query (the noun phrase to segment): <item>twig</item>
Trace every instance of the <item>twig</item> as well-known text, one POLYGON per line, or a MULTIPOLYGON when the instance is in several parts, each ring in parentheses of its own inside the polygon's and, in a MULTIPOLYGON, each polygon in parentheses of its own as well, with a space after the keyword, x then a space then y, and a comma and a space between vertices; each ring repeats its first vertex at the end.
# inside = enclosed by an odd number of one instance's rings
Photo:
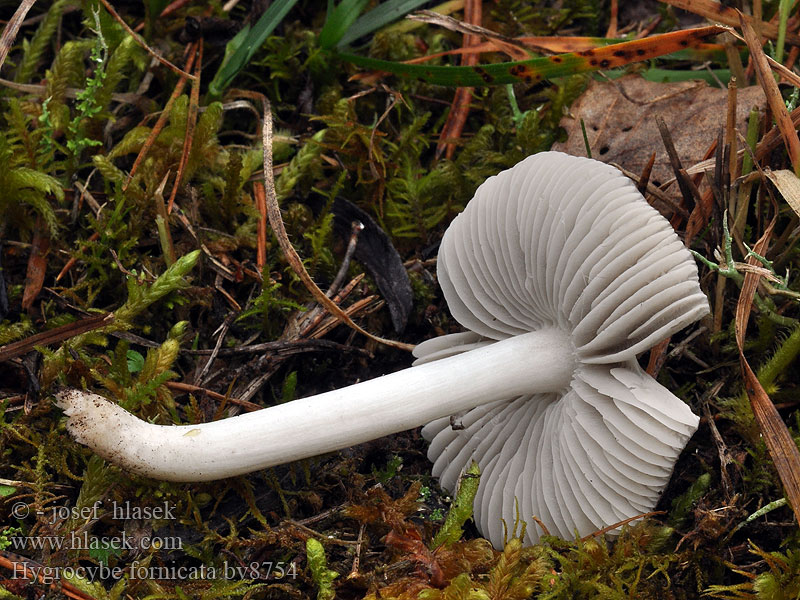
MULTIPOLYGON (((456 147, 454 141, 460 137, 469 114, 473 88, 469 87, 460 87, 456 89, 449 114, 440 134, 435 153, 437 159, 444 154, 447 159, 452 159, 456 147)), ((482 18, 482 9, 481 0, 466 0, 464 8, 465 21, 473 25, 480 25, 482 18)), ((479 63, 479 54, 467 54, 462 57, 461 62, 462 66, 473 66, 479 63)), ((479 36, 469 33, 465 33, 463 39, 463 47, 467 48, 480 42, 479 36)))
MULTIPOLYGON (((23 84, 0 78, 0 85, 22 92, 39 96, 44 97, 47 91, 46 85, 42 84, 23 84)), ((134 104, 143 97, 137 93, 126 93, 114 92, 111 97, 113 101, 129 104, 134 104)), ((69 87, 64 90, 65 97, 70 98, 75 98, 86 90, 69 87)))
POLYGON ((110 4, 107 0, 99 0, 117 22, 118 21, 128 34, 132 36, 137 43, 142 47, 153 57, 177 74, 185 77, 193 81, 197 78, 193 75, 187 73, 154 51, 121 17, 110 4))
POLYGON ((650 178, 656 157, 656 153, 652 152, 650 157, 647 163, 643 168, 641 175, 637 183, 637 189, 640 193, 644 195, 647 191, 650 178))
MULTIPOLYGON (((727 504, 731 501, 733 486, 727 468, 729 464, 735 463, 729 456, 729 451, 721 435, 711 414, 706 398, 703 403, 703 409, 710 432, 716 446, 720 462, 720 477, 727 504)), ((713 394, 709 393, 708 396, 716 395, 722 387, 722 382, 712 388, 713 394)))
POLYGON ((177 216, 178 220, 197 243, 210 262, 215 271, 230 281, 235 281, 235 274, 217 259, 200 239, 188 219, 178 205, 174 205, 175 210, 174 213, 177 216))
MULTIPOLYGON (((217 356, 229 356, 242 354, 271 353, 281 356, 286 356, 311 351, 351 352, 369 357, 373 356, 368 351, 361 348, 341 344, 327 340, 307 339, 300 339, 289 341, 277 341, 226 348, 222 348, 217 352, 217 356)), ((195 350, 182 348, 181 353, 193 355, 211 355, 214 350, 207 349, 195 350)))
POLYGON ((611 0, 610 8, 610 12, 609 25, 606 32, 605 37, 608 38, 613 38, 617 37, 618 33, 618 0, 611 0))
MULTIPOLYGON (((648 195, 666 205, 670 209, 684 218, 688 218, 689 214, 687 210, 657 187, 648 182, 646 191, 648 195)), ((640 176, 624 168, 616 163, 610 163, 615 167, 619 169, 622 173, 636 183, 641 181, 640 176)))
POLYGON ((195 378, 196 381, 201 384, 205 383, 204 379, 208 373, 220 350, 228 330, 236 316, 236 313, 230 313, 224 320, 220 328, 214 348, 211 353, 208 360, 200 372, 195 378))
MULTIPOLYGON (((406 19, 440 26, 449 30, 461 33, 472 38, 479 36, 491 41, 503 51, 509 46, 516 50, 512 55, 529 57, 530 53, 521 40, 508 37, 480 26, 476 22, 475 17, 470 18, 466 16, 467 9, 465 3, 465 23, 452 17, 428 10, 421 10, 407 16, 406 19)), ((467 44, 465 40, 464 46, 471 46, 473 43, 467 44)))
POLYGON ((217 275, 218 279, 215 283, 215 289, 222 294, 233 310, 237 312, 241 312, 242 310, 241 306, 229 292, 223 288, 220 279, 220 275, 217 275))
MULTIPOLYGON (((300 339, 306 338, 320 323, 323 319, 325 314, 325 308, 318 305, 316 305, 299 319, 297 328, 299 331, 298 335, 300 339)), ((339 292, 331 296, 331 287, 326 293, 337 305, 341 305, 342 301, 347 298, 355 286, 363 280, 365 274, 360 274, 355 277, 339 292)))
POLYGON ((347 577, 348 580, 357 578, 360 576, 359 572, 360 556, 366 524, 361 523, 354 553, 353 565, 350 572, 347 577))
MULTIPOLYGON (((74 266, 77 263, 78 259, 73 256, 67 262, 62 269, 58 274, 55 279, 56 282, 60 281, 74 266)), ((100 238, 100 234, 96 232, 89 237, 88 242, 95 242, 100 238)), ((82 246, 80 251, 84 252, 88 249, 88 245, 82 246)))
POLYGON ((761 46, 760 41, 755 31, 743 15, 740 15, 741 27, 754 64, 759 82, 766 95, 767 100, 787 149, 795 174, 800 174, 800 144, 795 127, 789 115, 776 82, 772 76, 768 62, 761 46))
POLYGON ((340 267, 334 279, 326 293, 327 297, 333 297, 342 285, 347 274, 351 260, 356 248, 358 239, 360 232, 364 230, 365 226, 359 221, 353 221, 351 225, 351 235, 340 267))
POLYGON ((187 113, 184 143, 181 157, 176 177, 167 206, 167 214, 171 213, 177 193, 184 176, 193 144, 194 137, 194 132, 197 120, 199 101, 200 77, 202 69, 203 47, 203 41, 201 37, 196 43, 195 77, 192 84, 187 113))
POLYGON ((359 326, 317 286, 304 267, 300 258, 289 239, 284 226, 275 192, 272 159, 272 115, 269 101, 263 96, 264 110, 264 120, 262 132, 264 159, 264 166, 265 188, 267 195, 267 209, 269 221, 284 255, 295 273, 318 302, 324 306, 337 318, 358 332, 379 343, 400 349, 411 351, 414 346, 409 344, 386 339, 373 335, 359 326))
POLYGON ((656 122, 660 133, 679 187, 685 202, 689 204, 690 212, 699 199, 699 194, 689 186, 690 180, 683 169, 680 159, 677 154, 670 132, 663 118, 656 116, 656 122))
POLYGON ((256 203, 256 207, 259 212, 260 217, 257 224, 257 264, 260 271, 262 271, 267 263, 266 247, 267 237, 266 231, 267 221, 266 196, 263 183, 259 181, 253 182, 253 190, 256 203))
POLYGON ((287 524, 292 527, 296 528, 310 536, 316 538, 323 540, 327 543, 337 544, 349 547, 360 544, 356 541, 340 540, 327 535, 323 535, 316 531, 303 525, 296 521, 287 518, 283 523, 287 524))
POLYGON ((74 600, 95 600, 95 598, 85 593, 65 580, 58 578, 58 582, 53 582, 53 578, 48 573, 50 572, 43 565, 27 557, 20 556, 4 550, 0 550, 0 566, 13 571, 15 579, 21 576, 44 585, 55 592, 62 594, 74 600))
POLYGON ((35 489, 37 484, 34 484, 22 481, 0 478, 0 485, 4 485, 16 487, 23 487, 35 489))
POLYGON ((264 409, 263 406, 241 399, 224 395, 202 387, 181 382, 169 381, 164 384, 169 389, 175 391, 189 393, 203 393, 216 400, 223 401, 240 406, 246 410, 251 412, 264 409))
POLYGON ((581 541, 585 541, 594 537, 597 537, 615 529, 616 529, 633 521, 653 516, 665 514, 667 513, 664 511, 650 511, 652 512, 643 513, 618 522, 610 525, 585 536, 581 538, 581 541))
MULTIPOLYGON (((161 112, 157 121, 139 152, 136 158, 122 189, 125 191, 129 185, 132 178, 136 172, 139 166, 146 156, 160 133, 166 124, 171 112, 174 103, 181 94, 187 81, 187 77, 182 75, 178 81, 163 110, 161 112)), ((197 52, 191 50, 197 42, 190 45, 190 50, 186 65, 186 69, 192 69, 197 52)))
MULTIPOLYGON (((349 318, 360 314, 368 314, 380 308, 384 303, 383 299, 376 295, 372 295, 360 299, 349 306, 344 312, 349 318)), ((325 335, 339 324, 338 320, 335 316, 330 316, 317 328, 310 332, 309 336, 313 338, 318 338, 325 335)))
POLYGON ((4 29, 0 41, 0 66, 1 68, 11 48, 19 30, 27 14, 35 3, 35 0, 23 0, 18 7, 4 29))
POLYGON ((93 316, 34 335, 19 341, 0 346, 0 363, 25 354, 30 351, 36 346, 44 346, 53 344, 90 331, 110 325, 113 321, 115 316, 111 313, 93 316))

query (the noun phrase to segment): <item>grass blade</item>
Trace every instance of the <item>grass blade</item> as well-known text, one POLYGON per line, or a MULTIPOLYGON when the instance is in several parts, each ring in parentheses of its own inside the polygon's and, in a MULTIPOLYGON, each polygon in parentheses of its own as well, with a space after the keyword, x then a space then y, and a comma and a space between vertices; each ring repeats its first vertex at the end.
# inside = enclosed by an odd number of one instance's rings
POLYGON ((349 28, 336 45, 340 48, 348 45, 359 38, 368 34, 398 19, 426 3, 429 0, 394 0, 381 4, 360 17, 349 28))
POLYGON ((375 59, 349 54, 339 54, 340 58, 364 68, 388 72, 404 78, 415 79, 438 85, 468 87, 474 86, 499 85, 518 82, 535 83, 542 80, 584 72, 616 68, 630 63, 647 60, 698 45, 703 38, 721 33, 727 29, 719 26, 704 27, 668 33, 599 48, 521 61, 461 67, 408 64, 375 59))
POLYGON ((318 42, 321 48, 328 50, 339 44, 345 34, 354 23, 367 4, 367 0, 342 0, 342 2, 332 10, 329 11, 326 21, 318 37, 318 42))
MULTIPOLYGON (((734 8, 725 6, 713 0, 661 0, 666 4, 682 9, 715 22, 735 27, 739 27, 740 12, 734 8)), ((761 35, 773 39, 777 39, 779 35, 779 29, 778 24, 767 21, 755 22, 761 35)), ((785 40, 793 44, 800 44, 800 36, 786 32, 785 40)), ((753 18, 749 16, 744 17, 749 22, 754 22, 753 18)))
POLYGON ((247 64, 258 49, 296 3, 298 0, 276 0, 251 29, 243 30, 229 42, 226 51, 226 56, 230 53, 230 59, 223 63, 215 75, 209 87, 211 95, 217 97, 228 87, 236 76, 247 64))
MULTIPOLYGON (((736 309, 735 332, 745 390, 750 401, 755 418, 784 489, 785 495, 800 523, 800 451, 785 423, 758 378, 752 370, 744 354, 746 331, 754 298, 760 277, 757 272, 746 272, 736 309)), ((763 255, 767 249, 777 217, 777 213, 754 247, 753 252, 763 255)), ((747 262, 752 265, 758 261, 752 255, 747 262)))

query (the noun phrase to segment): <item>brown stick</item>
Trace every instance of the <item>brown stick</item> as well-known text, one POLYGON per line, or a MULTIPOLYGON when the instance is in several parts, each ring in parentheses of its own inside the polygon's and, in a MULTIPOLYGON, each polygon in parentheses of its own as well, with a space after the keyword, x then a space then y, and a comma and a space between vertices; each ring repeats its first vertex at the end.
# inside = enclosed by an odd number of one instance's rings
POLYGON ((142 47, 154 58, 166 66, 171 70, 177 74, 185 77, 193 81, 197 78, 193 75, 187 73, 154 51, 121 17, 110 4, 107 0, 99 0, 112 16, 127 32, 142 47))
MULTIPOLYGON (((787 500, 794 511, 796 518, 800 523, 800 452, 785 423, 771 400, 751 368, 744 354, 744 340, 754 297, 761 275, 754 271, 746 271, 736 310, 735 330, 745 390, 749 398, 754 415, 770 455, 781 480, 787 500)), ((754 247, 753 251, 761 255, 765 255, 777 218, 777 209, 775 215, 763 234, 754 247)), ((749 264, 754 265, 758 260, 752 256, 747 259, 749 264)))
POLYGON ((184 144, 178 170, 176 174, 176 179, 174 183, 167 207, 167 213, 171 214, 177 192, 183 179, 188 162, 192 147, 194 138, 194 132, 197 120, 199 101, 200 75, 202 70, 203 42, 202 37, 197 43, 197 56, 195 64, 195 79, 193 80, 187 113, 185 136, 184 144))
POLYGON ((0 67, 2 67, 6 57, 11 48, 19 30, 29 10, 35 4, 35 0, 23 0, 6 26, 0 39, 0 67))
MULTIPOLYGON (((460 137, 469 114, 473 88, 469 87, 458 87, 451 105, 451 109, 446 122, 441 132, 439 141, 436 150, 436 159, 440 158, 443 153, 450 160, 454 154, 456 145, 452 142, 460 137)), ((466 0, 465 5, 465 21, 470 24, 480 25, 482 20, 482 11, 481 0, 466 0)), ((462 66, 474 66, 478 64, 479 54, 469 54, 462 57, 461 62, 462 66)), ((472 34, 464 34, 462 44, 464 48, 480 43, 480 38, 472 34)))
POLYGON ((272 157, 273 126, 271 109, 269 101, 263 96, 264 110, 264 119, 262 133, 264 164, 265 189, 267 196, 267 212, 269 221, 283 253, 293 270, 316 300, 341 321, 360 333, 377 342, 396 348, 408 351, 413 350, 413 345, 386 339, 376 336, 364 330, 358 325, 317 286, 304 267, 300 258, 289 239, 283 223, 274 184, 272 157))
POLYGON ((100 315, 93 316, 34 335, 19 341, 0 346, 0 363, 25 354, 38 346, 50 345, 86 332, 106 326, 112 323, 114 319, 113 314, 108 313, 100 315))
POLYGON ((795 127, 789 115, 779 89, 775 80, 757 34, 751 25, 742 14, 741 19, 741 27, 754 64, 759 82, 766 95, 767 100, 777 124, 796 174, 800 175, 800 144, 795 127))
MULTIPOLYGON (((187 79, 185 76, 181 76, 157 121, 147 138, 135 160, 127 179, 123 186, 123 191, 125 191, 130 183, 140 164, 144 159, 160 133, 166 124, 167 120, 170 116, 173 105, 184 89, 187 79)), ((196 49, 195 45, 199 42, 195 42, 190 46, 190 50, 186 65, 187 70, 192 69, 196 55, 196 49)))

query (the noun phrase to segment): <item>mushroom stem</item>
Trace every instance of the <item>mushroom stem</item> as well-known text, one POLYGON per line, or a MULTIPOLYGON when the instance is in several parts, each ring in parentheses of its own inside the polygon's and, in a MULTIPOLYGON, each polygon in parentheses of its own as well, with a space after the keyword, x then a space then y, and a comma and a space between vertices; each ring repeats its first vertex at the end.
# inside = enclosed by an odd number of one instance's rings
POLYGON ((205 481, 229 477, 343 448, 425 424, 435 419, 468 410, 485 403, 536 393, 557 392, 569 386, 575 366, 574 348, 568 334, 556 329, 545 329, 509 338, 477 349, 336 390, 231 418, 199 425, 165 426, 146 423, 100 396, 76 390, 58 393, 58 403, 69 417, 67 427, 73 436, 101 456, 135 473, 163 480, 180 481, 205 481))

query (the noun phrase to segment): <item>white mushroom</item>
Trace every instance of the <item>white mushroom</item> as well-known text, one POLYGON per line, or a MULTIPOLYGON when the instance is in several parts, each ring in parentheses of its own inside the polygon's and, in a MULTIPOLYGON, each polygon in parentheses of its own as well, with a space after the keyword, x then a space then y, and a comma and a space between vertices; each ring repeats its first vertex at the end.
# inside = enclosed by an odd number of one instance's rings
POLYGON ((539 535, 532 516, 560 536, 582 535, 652 509, 672 473, 673 463, 697 427, 698 419, 683 402, 639 369, 635 356, 708 313, 707 302, 699 287, 695 263, 670 226, 616 169, 592 160, 547 151, 531 157, 486 182, 446 232, 439 257, 438 277, 453 316, 471 331, 427 341, 417 346, 418 366, 338 390, 216 422, 189 426, 161 426, 145 423, 100 396, 70 389, 57 395, 72 435, 102 456, 135 473, 173 481, 197 481, 224 478, 346 447, 429 422, 422 432, 431 442, 429 456, 444 487, 452 491, 462 470, 475 458, 483 473, 474 511, 480 531, 496 546, 503 544, 503 521, 513 528, 516 514, 528 522, 527 542, 535 542, 539 535), (460 413, 463 429, 451 427, 449 416, 460 413))
MULTIPOLYGON (((472 332, 446 336, 421 343, 414 351, 421 365, 527 332, 555 329, 568 335, 576 353, 569 385, 545 394, 530 392, 514 399, 484 404, 461 416, 455 429, 448 417, 431 422, 421 432, 431 443, 428 454, 443 487, 453 492, 461 472, 475 459, 483 471, 475 505, 475 518, 481 533, 501 548, 506 527, 513 530, 517 515, 527 521, 526 542, 535 543, 542 532, 530 517, 539 518, 551 533, 572 539, 653 509, 671 475, 675 461, 700 421, 688 406, 640 369, 635 356, 708 313, 707 301, 698 286, 696 266, 666 220, 649 206, 629 181, 614 168, 595 161, 552 152, 535 155, 485 183, 447 231, 439 255, 438 277, 453 316, 472 332)), ((549 368, 530 356, 524 358, 533 373, 549 368)))

